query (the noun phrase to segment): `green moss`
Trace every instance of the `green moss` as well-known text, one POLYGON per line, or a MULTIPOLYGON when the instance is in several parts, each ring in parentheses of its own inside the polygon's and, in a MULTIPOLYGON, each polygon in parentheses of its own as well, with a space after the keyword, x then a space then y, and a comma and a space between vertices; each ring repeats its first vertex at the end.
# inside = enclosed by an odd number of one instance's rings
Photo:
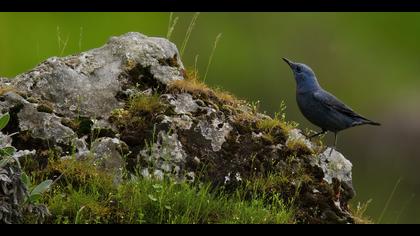
POLYGON ((163 110, 165 106, 161 102, 159 98, 159 95, 155 94, 151 95, 139 94, 135 94, 128 102, 128 110, 131 114, 141 116, 141 115, 150 114, 154 114, 159 112, 163 110))
POLYGON ((93 122, 90 118, 81 116, 73 119, 67 118, 63 118, 61 121, 62 124, 70 128, 78 134, 78 136, 80 136, 87 135, 91 133, 91 129, 93 124, 93 122))
POLYGON ((313 151, 315 150, 310 149, 304 141, 305 140, 299 139, 292 139, 294 140, 290 140, 286 143, 286 147, 287 147, 289 152, 293 155, 307 155, 316 153, 313 151))
POLYGON ((263 139, 271 143, 278 142, 285 140, 286 136, 288 133, 288 129, 285 122, 275 117, 276 118, 269 118, 258 120, 256 123, 256 127, 263 132, 263 139))

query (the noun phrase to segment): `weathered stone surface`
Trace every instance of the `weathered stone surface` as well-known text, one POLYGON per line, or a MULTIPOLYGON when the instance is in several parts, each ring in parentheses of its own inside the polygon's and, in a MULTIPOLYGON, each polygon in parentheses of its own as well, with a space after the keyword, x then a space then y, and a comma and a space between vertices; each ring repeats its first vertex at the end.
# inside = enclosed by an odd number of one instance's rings
POLYGON ((320 148, 304 137, 298 128, 288 129, 280 126, 261 128, 256 123, 272 118, 256 111, 246 103, 230 100, 229 96, 221 96, 207 88, 193 87, 194 91, 181 87, 177 89, 172 86, 175 81, 188 79, 175 45, 166 39, 150 37, 137 33, 128 33, 118 37, 112 37, 105 46, 79 54, 61 58, 50 58, 32 70, 13 79, 0 79, 0 86, 12 86, 14 90, 0 95, 0 113, 11 113, 12 121, 5 129, 7 133, 18 133, 10 138, 0 136, 3 142, 14 145, 18 150, 35 149, 34 157, 38 160, 53 143, 59 156, 68 158, 70 152, 75 150, 76 159, 92 156, 97 166, 115 174, 117 182, 122 179, 122 170, 135 171, 148 178, 174 178, 179 181, 206 181, 218 186, 224 185, 227 192, 232 191, 248 182, 274 174, 280 176, 282 181, 277 182, 268 189, 260 189, 269 193, 278 193, 286 200, 294 199, 298 211, 295 217, 298 222, 323 223, 349 223, 354 222, 347 208, 347 204, 354 194, 351 182, 351 163, 335 150, 331 156, 319 152, 320 148), (137 104, 132 104, 131 97, 141 97, 137 104), (154 104, 157 98, 159 105, 154 104))

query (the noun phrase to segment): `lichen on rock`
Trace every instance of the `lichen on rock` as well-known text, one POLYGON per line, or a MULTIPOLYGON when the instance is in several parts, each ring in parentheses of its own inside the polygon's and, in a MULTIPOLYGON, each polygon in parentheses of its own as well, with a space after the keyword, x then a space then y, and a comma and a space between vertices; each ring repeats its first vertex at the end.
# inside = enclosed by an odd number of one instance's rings
POLYGON ((209 122, 205 120, 204 121, 200 120, 196 128, 197 128, 206 139, 211 141, 212 150, 216 152, 220 150, 221 150, 223 143, 225 143, 227 137, 232 129, 232 127, 228 122, 224 122, 224 121, 216 117, 210 122, 209 122))
POLYGON ((139 159, 143 159, 147 164, 146 165, 147 167, 142 170, 144 176, 149 176, 148 172, 152 172, 155 177, 161 178, 163 174, 172 175, 180 179, 184 177, 180 171, 186 163, 187 154, 185 153, 176 133, 170 134, 164 131, 160 131, 157 136, 157 141, 146 146, 146 148, 139 152, 138 157, 139 159), (153 171, 148 171, 150 166, 153 171))

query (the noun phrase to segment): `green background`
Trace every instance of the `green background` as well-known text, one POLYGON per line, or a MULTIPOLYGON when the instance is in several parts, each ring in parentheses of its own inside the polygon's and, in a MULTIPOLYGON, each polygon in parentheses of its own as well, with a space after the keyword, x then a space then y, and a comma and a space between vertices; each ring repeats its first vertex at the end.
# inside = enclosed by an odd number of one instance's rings
MULTIPOLYGON (((367 212, 377 223, 420 223, 420 80, 417 76, 420 72, 420 14, 416 13, 200 13, 182 59, 186 67, 193 67, 195 57, 199 54, 197 66, 201 74, 204 74, 210 53, 217 34, 222 33, 207 78, 207 83, 230 91, 239 97, 251 101, 260 101, 260 109, 272 115, 279 107, 281 100, 285 100, 287 107, 287 119, 299 122, 301 128, 317 129, 307 122, 299 112, 295 100, 295 83, 289 68, 280 58, 284 57, 310 65, 315 72, 322 86, 333 93, 359 113, 382 123, 381 127, 363 126, 340 132, 338 149, 353 163, 353 183, 358 193, 352 205, 372 199, 367 212), (385 205, 395 186, 396 190, 387 207, 385 205)), ((49 57, 69 55, 103 45, 109 37, 135 30, 150 36, 167 36, 169 13, 0 13, 0 76, 13 77, 30 69, 49 57)), ((180 48, 193 13, 174 13, 174 17, 180 18, 170 39, 180 48)), ((332 134, 326 136, 325 142, 332 143, 332 134)))

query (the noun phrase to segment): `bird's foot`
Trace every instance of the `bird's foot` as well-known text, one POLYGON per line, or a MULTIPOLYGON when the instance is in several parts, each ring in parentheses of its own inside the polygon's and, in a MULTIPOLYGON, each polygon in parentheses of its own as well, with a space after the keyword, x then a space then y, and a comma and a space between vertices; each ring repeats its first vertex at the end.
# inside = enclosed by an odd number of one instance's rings
POLYGON ((308 134, 303 134, 305 135, 307 139, 311 140, 311 139, 322 135, 326 133, 328 131, 324 131, 324 130, 322 131, 314 134, 306 133, 308 134))

